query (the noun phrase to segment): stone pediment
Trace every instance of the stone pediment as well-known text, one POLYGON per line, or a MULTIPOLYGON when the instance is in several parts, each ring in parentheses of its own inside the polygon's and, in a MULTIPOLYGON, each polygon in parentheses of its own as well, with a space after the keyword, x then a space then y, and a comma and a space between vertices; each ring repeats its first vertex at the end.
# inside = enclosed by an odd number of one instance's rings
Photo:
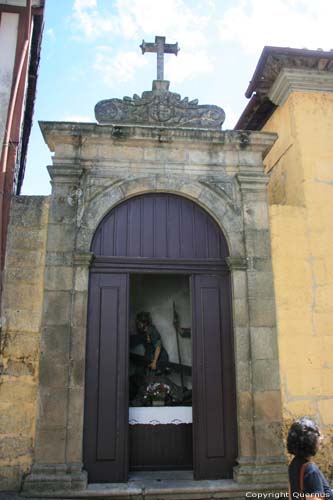
POLYGON ((180 95, 169 91, 169 82, 162 80, 154 80, 152 91, 147 91, 143 92, 141 97, 136 94, 131 98, 127 97, 120 99, 115 98, 101 101, 96 104, 95 111, 96 120, 101 124, 133 124, 155 126, 179 127, 220 129, 225 119, 225 114, 223 109, 214 105, 199 105, 197 99, 189 101, 187 97, 182 99, 180 95))

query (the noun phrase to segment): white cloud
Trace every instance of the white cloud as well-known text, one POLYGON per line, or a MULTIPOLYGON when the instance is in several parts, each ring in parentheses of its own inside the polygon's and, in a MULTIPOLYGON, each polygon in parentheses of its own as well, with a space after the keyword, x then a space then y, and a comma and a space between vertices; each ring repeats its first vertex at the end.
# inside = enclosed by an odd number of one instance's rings
POLYGON ((247 53, 258 54, 265 45, 286 46, 297 48, 316 49, 320 47, 328 51, 332 45, 331 26, 333 14, 333 2, 329 0, 291 0, 276 0, 272 1, 262 0, 240 0, 237 5, 227 10, 219 24, 219 32, 221 40, 237 42, 247 53))
POLYGON ((97 54, 95 63, 94 64, 94 69, 100 73, 105 83, 109 85, 127 82, 133 79, 136 70, 146 65, 147 61, 139 52, 127 51, 118 51, 114 56, 110 49, 104 48, 97 54))
POLYGON ((101 8, 96 0, 75 0, 71 20, 73 29, 83 35, 89 40, 101 39, 107 34, 121 35, 125 39, 139 40, 144 36, 166 35, 170 44, 180 39, 183 47, 201 47, 207 43, 204 31, 209 23, 209 16, 196 14, 193 6, 188 6, 184 0, 168 0, 167 5, 165 0, 117 0, 113 6, 112 12, 101 8))
POLYGON ((55 32, 54 32, 53 28, 48 28, 50 29, 47 29, 45 33, 49 38, 52 42, 56 40, 55 32))
MULTIPOLYGON (((84 35, 85 39, 92 42, 102 38, 105 45, 106 36, 113 47, 127 39, 135 40, 137 46, 142 39, 148 42, 153 42, 156 35, 166 36, 167 43, 174 43, 179 40, 181 51, 180 62, 173 56, 166 56, 166 75, 176 82, 181 82, 200 73, 208 73, 213 70, 212 57, 205 53, 209 40, 207 33, 210 19, 206 13, 202 15, 196 7, 189 4, 187 0, 168 0, 167 4, 162 0, 116 0, 113 6, 112 13, 102 8, 98 0, 75 0, 72 12, 71 23, 75 32, 84 35)), ((130 81, 134 76, 136 70, 147 64, 146 59, 153 55, 146 55, 142 57, 137 47, 137 53, 120 51, 114 55, 105 47, 99 47, 96 51, 94 57, 94 69, 101 73, 104 81, 111 83, 116 79, 120 82, 130 81)), ((210 11, 210 7, 214 2, 209 0, 205 13, 210 11)))
POLYGON ((191 79, 202 73, 210 73, 214 71, 214 59, 212 56, 208 55, 206 51, 202 50, 195 53, 183 53, 178 55, 177 58, 173 57, 168 60, 165 67, 165 78, 172 81, 174 83, 181 83, 186 80, 191 79))

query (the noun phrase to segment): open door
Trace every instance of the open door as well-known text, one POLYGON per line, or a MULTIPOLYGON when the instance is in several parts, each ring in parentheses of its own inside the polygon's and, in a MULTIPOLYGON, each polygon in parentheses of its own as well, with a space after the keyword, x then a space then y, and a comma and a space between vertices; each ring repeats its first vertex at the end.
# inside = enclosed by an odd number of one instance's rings
POLYGON ((89 482, 127 482, 128 470, 128 331, 128 274, 105 274, 91 273, 88 313, 88 321, 86 381, 84 448, 84 460, 89 482))
POLYGON ((237 455, 237 436, 236 403, 233 347, 231 323, 230 292, 229 274, 219 275, 199 275, 192 276, 193 352, 193 366, 195 367, 193 375, 193 421, 194 455, 194 475, 196 479, 207 479, 232 478, 232 471, 237 455))

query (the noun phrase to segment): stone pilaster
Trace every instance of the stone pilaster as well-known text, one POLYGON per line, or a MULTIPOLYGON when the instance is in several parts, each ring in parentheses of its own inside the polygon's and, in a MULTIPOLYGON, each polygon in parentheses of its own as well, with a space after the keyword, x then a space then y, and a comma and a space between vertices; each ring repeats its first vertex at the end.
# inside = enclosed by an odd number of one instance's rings
POLYGON ((82 428, 83 412, 82 403, 83 399, 84 341, 77 344, 76 339, 85 327, 87 286, 89 259, 72 258, 76 243, 76 225, 79 185, 82 169, 75 166, 58 165, 48 168, 53 182, 49 216, 45 273, 44 282, 44 296, 39 379, 38 412, 36 430, 35 455, 31 474, 24 481, 24 491, 29 493, 67 489, 85 488, 86 484, 86 475, 82 470, 82 428), (83 280, 85 289, 81 298, 80 287, 83 280), (82 320, 78 320, 80 314, 84 315, 82 320), (86 272, 82 271, 82 267, 86 267, 86 272), (76 385, 76 377, 80 379, 76 385), (79 432, 80 439, 76 439, 79 432))
POLYGON ((243 387, 239 395, 240 421, 240 430, 244 429, 244 434, 240 438, 240 454, 235 472, 235 479, 240 483, 252 483, 283 482, 286 478, 286 468, 282 441, 281 424, 282 416, 276 326, 273 277, 271 264, 269 224, 266 194, 267 177, 264 173, 247 171, 237 176, 241 191, 244 226, 244 235, 247 259, 246 282, 246 294, 248 309, 248 346, 249 376, 247 386, 243 387), (243 425, 241 421, 246 418, 243 425))

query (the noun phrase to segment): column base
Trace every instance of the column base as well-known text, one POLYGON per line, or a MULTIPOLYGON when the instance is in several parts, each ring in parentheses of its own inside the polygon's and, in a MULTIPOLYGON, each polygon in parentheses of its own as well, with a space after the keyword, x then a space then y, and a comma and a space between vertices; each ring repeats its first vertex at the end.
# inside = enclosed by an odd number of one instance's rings
POLYGON ((31 473, 24 479, 22 491, 26 496, 42 496, 47 493, 75 490, 85 490, 87 487, 87 473, 82 468, 82 464, 34 464, 31 473))
POLYGON ((242 458, 238 459, 238 465, 234 467, 234 480, 239 484, 270 484, 287 486, 286 485, 288 481, 288 476, 286 460, 284 456, 279 457, 267 457, 259 459, 248 458, 242 458))

